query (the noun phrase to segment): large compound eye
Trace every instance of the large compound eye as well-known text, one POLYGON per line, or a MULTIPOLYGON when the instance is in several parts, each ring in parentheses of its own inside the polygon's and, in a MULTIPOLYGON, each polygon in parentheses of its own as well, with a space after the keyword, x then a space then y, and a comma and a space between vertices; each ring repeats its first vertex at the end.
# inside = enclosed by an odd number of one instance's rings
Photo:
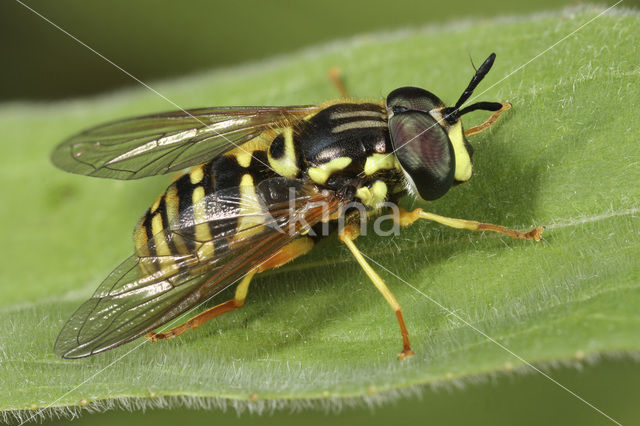
POLYGON ((423 89, 415 87, 403 87, 393 90, 388 96, 386 101, 387 109, 391 110, 394 113, 409 111, 419 111, 428 112, 435 108, 440 108, 444 107, 443 102, 436 96, 432 93, 423 89))
POLYGON ((440 126, 436 120, 427 113, 415 111, 408 111, 393 115, 389 121, 389 128, 394 151, 402 167, 413 183, 421 198, 425 200, 434 200, 442 196, 449 190, 453 183, 455 168, 455 160, 453 148, 446 131, 440 126))

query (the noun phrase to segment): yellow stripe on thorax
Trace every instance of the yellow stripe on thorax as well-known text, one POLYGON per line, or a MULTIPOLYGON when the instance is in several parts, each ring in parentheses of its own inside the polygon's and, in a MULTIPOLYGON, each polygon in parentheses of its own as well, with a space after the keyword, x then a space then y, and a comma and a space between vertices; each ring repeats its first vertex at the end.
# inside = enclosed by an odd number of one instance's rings
POLYGON ((368 176, 372 175, 380 170, 384 170, 393 169, 399 167, 396 156, 392 154, 388 153, 375 153, 367 157, 364 167, 364 173, 368 176))
POLYGON ((320 165, 316 167, 309 167, 308 172, 309 176, 315 183, 323 185, 334 172, 342 170, 351 164, 353 158, 347 157, 340 157, 332 160, 326 163, 320 165))

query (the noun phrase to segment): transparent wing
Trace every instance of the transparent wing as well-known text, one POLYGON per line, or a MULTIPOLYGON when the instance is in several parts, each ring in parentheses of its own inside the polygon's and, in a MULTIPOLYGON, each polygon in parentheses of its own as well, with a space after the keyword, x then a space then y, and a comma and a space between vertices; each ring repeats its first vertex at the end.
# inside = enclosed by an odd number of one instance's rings
POLYGON ((160 326, 210 298, 228 286, 235 283, 253 268, 269 259, 285 245, 306 232, 323 218, 340 211, 344 204, 333 193, 295 179, 273 178, 256 185, 254 198, 248 198, 237 188, 216 192, 193 208, 204 211, 204 220, 187 221, 154 236, 148 243, 149 256, 131 256, 115 269, 104 281, 89 300, 80 306, 64 326, 57 339, 54 349, 55 353, 64 358, 79 358, 99 353, 135 339, 160 326), (168 244, 179 243, 193 247, 184 254, 162 254, 168 244), (207 226, 212 237, 202 239, 201 226, 207 226), (238 220, 248 221, 242 232, 236 232, 238 220), (262 213, 257 212, 257 202, 263 209, 262 213))
POLYGON ((56 147, 51 156, 52 161, 57 167, 72 173, 115 179, 134 179, 176 171, 205 162, 254 138, 267 129, 277 128, 294 123, 319 110, 318 106, 292 106, 288 107, 231 107, 207 108, 152 115, 112 122, 92 128, 69 138, 56 147))

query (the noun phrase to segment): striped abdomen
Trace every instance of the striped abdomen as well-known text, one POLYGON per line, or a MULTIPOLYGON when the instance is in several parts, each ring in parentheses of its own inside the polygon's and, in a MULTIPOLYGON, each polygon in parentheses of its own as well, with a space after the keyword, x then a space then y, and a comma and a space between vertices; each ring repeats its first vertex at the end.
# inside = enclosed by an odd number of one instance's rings
MULTIPOLYGON (((277 175, 262 164, 268 162, 266 150, 254 150, 250 155, 238 156, 233 151, 210 162, 194 168, 171 184, 140 220, 134 231, 134 239, 137 256, 146 256, 181 254, 193 253, 196 244, 193 240, 174 235, 168 240, 162 230, 171 229, 186 229, 191 230, 196 241, 211 241, 220 234, 221 230, 226 230, 225 235, 234 233, 250 224, 238 222, 237 214, 256 198, 250 192, 257 182, 277 175), (209 200, 213 199, 219 194, 228 199, 247 200, 246 203, 225 204, 223 209, 218 210, 206 208, 202 201, 205 197, 209 200), (214 220, 226 218, 223 222, 214 220), (147 243, 153 239, 152 245, 147 243)), ((225 249, 218 242, 218 248, 211 244, 202 247, 203 255, 211 255, 215 250, 225 249)), ((256 204, 255 209, 262 208, 256 204)))

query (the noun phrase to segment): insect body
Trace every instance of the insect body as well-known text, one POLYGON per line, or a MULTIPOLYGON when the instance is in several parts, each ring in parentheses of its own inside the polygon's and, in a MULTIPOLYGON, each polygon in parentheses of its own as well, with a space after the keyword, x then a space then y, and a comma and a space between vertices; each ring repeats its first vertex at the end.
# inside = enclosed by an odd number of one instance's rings
MULTIPOLYGON (((473 150, 465 137, 488 128, 509 103, 481 102, 459 109, 494 63, 494 53, 480 67, 456 104, 450 108, 427 90, 410 87, 395 89, 384 102, 332 101, 316 106, 211 108, 154 115, 111 123, 82 132, 57 146, 51 160, 61 169, 86 175, 119 179, 133 179, 192 168, 170 185, 143 216, 134 230, 135 252, 107 277, 91 298, 78 308, 59 334, 54 351, 64 358, 79 358, 99 353, 145 335, 153 341, 172 337, 243 305, 254 274, 282 265, 311 250, 318 239, 327 235, 320 228, 334 229, 396 313, 404 343, 400 359, 413 355, 399 303, 354 245, 360 217, 379 213, 386 202, 396 202, 409 192, 426 201, 444 196, 450 187, 471 178, 473 150), (236 283, 235 298, 214 307, 163 333, 154 333, 157 328, 236 283), (464 131, 459 116, 476 109, 495 112, 485 124, 464 131)), ((459 228, 495 231, 518 238, 539 239, 540 227, 525 234, 495 225, 442 217, 420 210, 401 211, 397 221, 404 226, 422 218, 459 228)))

